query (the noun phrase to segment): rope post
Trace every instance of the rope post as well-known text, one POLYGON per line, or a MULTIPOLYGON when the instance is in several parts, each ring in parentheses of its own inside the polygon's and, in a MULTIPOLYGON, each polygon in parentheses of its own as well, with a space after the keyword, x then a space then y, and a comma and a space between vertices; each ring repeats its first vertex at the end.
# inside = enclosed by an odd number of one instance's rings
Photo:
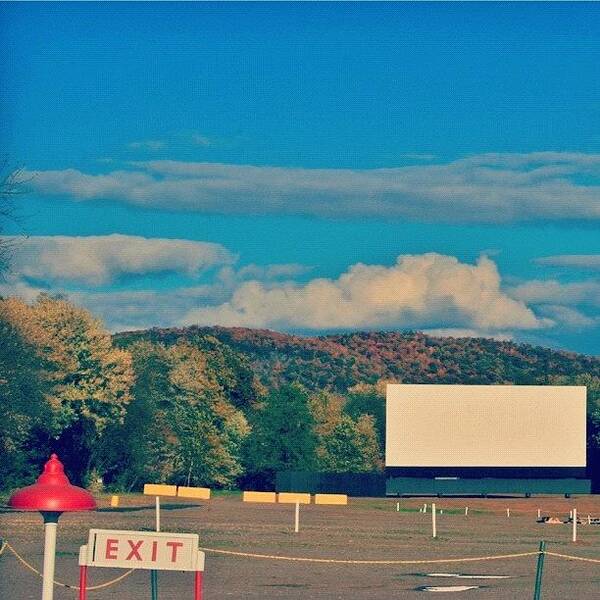
POLYGON ((436 516, 436 504, 432 503, 431 507, 432 521, 432 537, 435 538, 437 537, 436 516))
POLYGON ((536 573, 534 593, 533 600, 541 600, 542 579, 543 573, 544 562, 546 541, 541 541, 539 546, 539 550, 536 573))
POLYGON ((87 546, 81 546, 79 552, 78 565, 79 563, 79 591, 78 600, 87 600, 87 568, 88 570, 87 561, 87 546))
POLYGON ((573 509, 572 524, 572 542, 576 542, 577 540, 577 509, 575 508, 573 509))
POLYGON ((202 600, 202 593, 203 575, 203 571, 197 571, 195 572, 194 595, 194 600, 202 600))
POLYGON ((80 565, 79 580, 79 600, 86 600, 87 596, 87 565, 80 565))

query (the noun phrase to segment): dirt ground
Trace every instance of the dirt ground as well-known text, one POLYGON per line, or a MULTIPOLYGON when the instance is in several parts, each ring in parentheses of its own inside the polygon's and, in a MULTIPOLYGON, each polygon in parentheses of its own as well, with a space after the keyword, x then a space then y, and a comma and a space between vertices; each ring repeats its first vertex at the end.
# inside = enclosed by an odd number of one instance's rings
MULTIPOLYGON (((176 503, 163 498, 162 531, 199 533, 201 547, 286 556, 345 559, 401 560, 483 556, 536 551, 543 538, 549 551, 600 559, 600 525, 579 525, 577 543, 571 543, 571 525, 536 524, 537 511, 564 519, 574 506, 586 522, 588 513, 600 518, 600 497, 466 498, 419 498, 401 499, 398 513, 395 499, 350 499, 349 506, 300 506, 300 533, 294 534, 294 505, 244 504, 239 496, 221 496, 208 501, 176 503), (444 513, 438 515, 438 539, 431 538, 431 516, 429 506, 433 500, 444 513), (427 515, 418 511, 427 502, 427 515), (464 515, 464 506, 469 506, 469 516, 464 515)), ((419 587, 475 585, 479 588, 436 596, 474 599, 515 600, 532 598, 537 556, 489 561, 424 565, 362 565, 292 562, 221 555, 206 551, 204 600, 233 598, 271 600, 339 599, 378 600, 425 598, 431 595, 419 587), (510 576, 505 579, 461 579, 426 576, 433 573, 510 576)), ((98 512, 63 514, 58 529, 56 580, 77 585, 78 574, 77 559, 79 546, 86 543, 89 528, 151 530, 155 524, 153 498, 138 496, 121 497, 120 509, 109 509, 109 497, 101 498, 98 512)), ((600 599, 600 565, 546 556, 542 595, 543 600, 577 600, 600 599)), ((39 514, 4 511, 0 512, 0 536, 6 539, 30 562, 40 569, 42 562, 43 526, 39 514)), ((41 595, 41 578, 23 568, 8 551, 0 559, 0 599, 5 600, 39 599, 41 595)), ((89 593, 90 600, 139 599, 150 598, 149 572, 140 570, 112 587, 89 593)), ((159 577, 159 599, 166 600, 193 598, 191 573, 160 572, 159 577)), ((90 586, 115 578, 122 570, 90 569, 90 586)), ((72 600, 78 596, 75 590, 55 587, 55 600, 72 600)))

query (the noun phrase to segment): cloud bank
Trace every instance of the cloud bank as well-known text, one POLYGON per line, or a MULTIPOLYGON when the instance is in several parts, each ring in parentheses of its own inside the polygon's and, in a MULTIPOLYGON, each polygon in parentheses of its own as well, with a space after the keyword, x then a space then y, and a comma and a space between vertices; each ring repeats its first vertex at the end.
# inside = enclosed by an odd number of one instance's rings
POLYGON ((20 277, 47 282, 76 282, 88 285, 101 285, 110 283, 123 277, 130 276, 172 272, 195 276, 208 268, 234 263, 235 257, 220 244, 177 239, 165 239, 113 234, 105 236, 71 237, 65 236, 36 236, 21 240, 15 238, 12 271, 20 277))
POLYGON ((275 214, 304 215, 328 218, 402 218, 429 222, 498 223, 535 220, 600 220, 600 155, 576 153, 539 152, 526 154, 484 154, 447 163, 364 170, 336 169, 312 169, 187 162, 165 160, 130 162, 125 169, 102 174, 88 174, 75 169, 27 172, 34 190, 43 195, 64 195, 81 201, 113 200, 153 209, 222 214, 275 214))
POLYGON ((217 306, 203 307, 188 312, 179 323, 189 324, 260 327, 313 330, 364 328, 393 328, 435 326, 467 328, 490 332, 505 329, 536 329, 552 323, 548 320, 538 318, 522 301, 511 298, 500 289, 500 277, 494 262, 483 256, 475 265, 460 263, 455 257, 433 254, 399 256, 394 266, 355 264, 337 279, 316 278, 303 285, 290 282, 270 284, 255 281, 244 282, 234 291, 230 300, 217 306))
POLYGON ((88 237, 44 236, 30 238, 17 247, 12 271, 4 282, 0 282, 0 296, 17 295, 31 301, 41 292, 63 294, 101 318, 111 330, 138 329, 156 326, 211 325, 258 327, 309 333, 359 329, 421 329, 433 335, 461 337, 492 337, 496 339, 511 339, 544 331, 593 329, 599 325, 600 283, 593 280, 565 283, 554 280, 532 280, 511 288, 504 287, 496 265, 488 256, 483 256, 474 264, 463 263, 454 257, 440 254, 400 255, 392 266, 356 263, 336 278, 305 278, 310 268, 300 264, 238 265, 236 256, 220 245, 186 240, 153 239, 115 234, 88 237), (176 289, 122 289, 130 277, 167 272, 181 274, 190 280, 176 289), (208 278, 199 283, 196 275, 209 269, 208 278))

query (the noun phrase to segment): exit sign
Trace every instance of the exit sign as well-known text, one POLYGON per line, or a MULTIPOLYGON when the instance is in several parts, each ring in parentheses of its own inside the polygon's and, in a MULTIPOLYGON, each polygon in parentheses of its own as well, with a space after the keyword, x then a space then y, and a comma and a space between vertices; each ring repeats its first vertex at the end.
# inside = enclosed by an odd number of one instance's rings
POLYGON ((188 534, 142 531, 112 530, 92 529, 89 533, 88 543, 83 552, 84 564, 91 567, 112 567, 116 568, 188 571, 204 571, 204 554, 198 550, 199 538, 197 534, 188 534))

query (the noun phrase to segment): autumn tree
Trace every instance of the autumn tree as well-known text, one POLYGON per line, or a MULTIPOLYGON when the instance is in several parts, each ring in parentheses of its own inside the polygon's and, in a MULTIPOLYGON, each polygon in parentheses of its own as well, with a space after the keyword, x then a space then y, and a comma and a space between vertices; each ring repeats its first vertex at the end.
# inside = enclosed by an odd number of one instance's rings
POLYGON ((325 392, 321 392, 310 398, 310 406, 315 422, 317 470, 328 472, 367 472, 380 470, 382 465, 373 416, 363 414, 354 419, 344 412, 347 401, 341 396, 325 392))
POLYGON ((242 470, 240 456, 242 442, 250 430, 243 413, 230 403, 217 379, 216 373, 208 365, 205 353, 188 342, 181 342, 169 347, 159 343, 140 341, 130 346, 135 374, 135 382, 132 389, 133 400, 128 407, 123 427, 116 426, 110 431, 105 450, 106 463, 109 467, 111 482, 118 487, 134 488, 145 479, 154 481, 196 485, 230 486, 242 470))
POLYGON ((356 420, 362 415, 371 415, 377 436, 380 457, 383 458, 385 447, 386 411, 386 399, 385 395, 386 385, 386 381, 381 381, 374 385, 366 384, 358 384, 348 389, 346 396, 347 400, 345 407, 345 412, 351 417, 356 420))
POLYGON ((49 427, 55 449, 59 452, 71 476, 76 483, 87 484, 96 476, 95 468, 100 439, 109 424, 122 421, 130 398, 129 392, 132 382, 131 360, 129 353, 113 348, 110 335, 91 314, 64 299, 41 295, 31 306, 16 298, 2 300, 2 308, 7 319, 47 362, 45 376, 48 386, 46 397, 53 413, 49 427))
POLYGON ((187 481, 197 485, 211 485, 230 486, 242 470, 240 460, 241 444, 249 432, 249 426, 242 412, 233 407, 226 398, 223 390, 214 373, 209 370, 206 359, 202 351, 188 343, 183 342, 177 344, 170 349, 173 361, 170 377, 175 393, 172 416, 173 429, 177 439, 176 467, 179 477, 185 476, 187 481))

